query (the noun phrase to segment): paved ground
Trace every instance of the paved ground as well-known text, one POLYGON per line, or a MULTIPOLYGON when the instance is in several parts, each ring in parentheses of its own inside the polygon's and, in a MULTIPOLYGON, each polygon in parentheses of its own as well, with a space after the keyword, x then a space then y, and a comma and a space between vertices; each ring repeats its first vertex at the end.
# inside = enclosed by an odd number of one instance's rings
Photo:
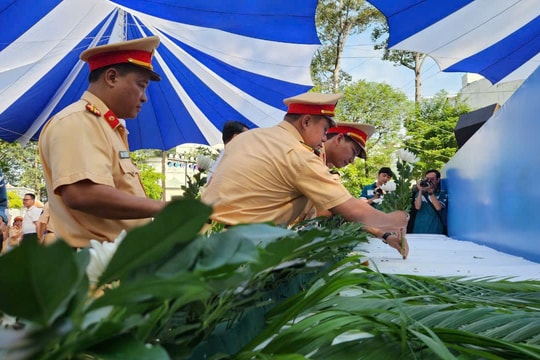
POLYGON ((369 265, 373 268, 377 267, 382 273, 409 274, 432 276, 464 276, 470 278, 477 278, 493 276, 500 278, 509 278, 509 280, 540 280, 540 264, 522 258, 497 251, 485 246, 466 241, 455 240, 442 235, 420 234, 407 234, 410 249, 408 258, 404 261, 396 250, 386 245, 379 239, 371 239, 368 244, 360 244, 355 250, 364 253, 369 260, 369 265))

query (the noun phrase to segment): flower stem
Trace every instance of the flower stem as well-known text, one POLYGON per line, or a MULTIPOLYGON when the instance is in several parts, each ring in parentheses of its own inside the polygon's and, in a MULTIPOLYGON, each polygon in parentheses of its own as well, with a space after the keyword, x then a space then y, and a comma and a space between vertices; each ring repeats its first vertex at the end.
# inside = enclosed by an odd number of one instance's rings
POLYGON ((401 229, 400 228, 401 236, 401 254, 404 260, 405 258, 406 260, 405 250, 408 245, 406 237, 406 232, 401 229))

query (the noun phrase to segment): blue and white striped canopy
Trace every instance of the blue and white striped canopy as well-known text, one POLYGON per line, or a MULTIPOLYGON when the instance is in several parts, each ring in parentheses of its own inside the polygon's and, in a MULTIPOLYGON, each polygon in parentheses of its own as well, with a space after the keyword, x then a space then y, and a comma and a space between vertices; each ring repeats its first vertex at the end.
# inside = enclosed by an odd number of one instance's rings
POLYGON ((480 74, 494 84, 499 82, 524 79, 534 72, 540 63, 540 1, 535 0, 368 0, 386 16, 389 27, 389 45, 390 49, 414 51, 430 55, 438 64, 441 70, 448 72, 468 72, 480 74))
POLYGON ((320 43, 316 33, 314 18, 317 0, 296 1, 292 7, 290 0, 184 0, 38 0, 0 1, 0 138, 10 142, 17 141, 24 143, 30 139, 37 139, 40 129, 50 116, 79 98, 88 85, 88 68, 79 58, 79 54, 88 47, 158 34, 162 41, 153 59, 154 69, 163 76, 163 81, 152 83, 148 89, 148 99, 137 119, 127 121, 131 149, 169 149, 182 143, 216 144, 221 142, 221 128, 226 121, 239 120, 253 127, 272 126, 282 119, 285 108, 282 99, 309 90, 312 86, 310 71, 311 60, 320 43))

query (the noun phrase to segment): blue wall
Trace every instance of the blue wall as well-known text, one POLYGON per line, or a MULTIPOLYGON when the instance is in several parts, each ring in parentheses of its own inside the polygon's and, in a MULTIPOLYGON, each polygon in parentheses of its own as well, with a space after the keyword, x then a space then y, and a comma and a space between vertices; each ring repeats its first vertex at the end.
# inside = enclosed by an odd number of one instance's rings
POLYGON ((469 240, 510 254, 517 255, 536 262, 540 262, 540 66, 522 85, 504 105, 471 137, 442 170, 445 185, 449 193, 448 221, 450 237, 462 240, 469 240))

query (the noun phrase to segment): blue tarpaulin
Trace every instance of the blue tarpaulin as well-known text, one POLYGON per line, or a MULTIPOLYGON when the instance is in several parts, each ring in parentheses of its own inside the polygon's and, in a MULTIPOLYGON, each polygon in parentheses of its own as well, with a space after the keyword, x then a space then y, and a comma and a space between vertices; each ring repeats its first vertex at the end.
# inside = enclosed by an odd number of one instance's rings
POLYGON ((314 18, 317 0, 304 0, 292 6, 285 0, 226 0, 222 1, 126 0, 111 1, 103 0, 18 0, 0 2, 0 125, 0 139, 24 143, 30 139, 36 139, 43 124, 63 107, 79 99, 87 86, 88 68, 78 57, 82 51, 93 46, 154 35, 162 39, 153 61, 154 69, 163 76, 162 82, 150 84, 147 101, 136 120, 127 122, 131 149, 169 149, 182 143, 216 144, 221 142, 221 128, 226 121, 239 120, 253 127, 272 126, 282 119, 285 108, 282 99, 309 90, 312 86, 310 71, 311 58, 320 44, 316 31, 314 18))

